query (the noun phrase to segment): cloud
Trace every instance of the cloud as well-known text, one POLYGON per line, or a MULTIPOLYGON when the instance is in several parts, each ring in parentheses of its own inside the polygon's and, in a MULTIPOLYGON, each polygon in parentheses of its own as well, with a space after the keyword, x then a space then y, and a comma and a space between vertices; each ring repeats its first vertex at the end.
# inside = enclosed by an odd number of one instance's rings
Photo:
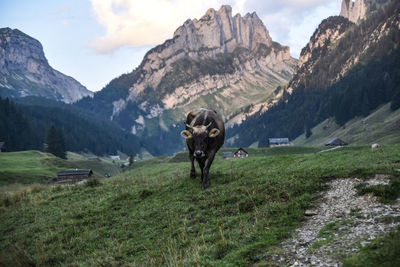
POLYGON ((292 0, 270 1, 247 0, 244 6, 244 10, 255 10, 263 21, 269 31, 272 38, 282 44, 290 46, 292 56, 298 57, 302 48, 304 47, 319 24, 324 19, 330 16, 340 14, 340 8, 341 0, 292 0))
POLYGON ((341 0, 292 0, 270 1, 248 0, 230 0, 226 1, 220 0, 90 0, 97 20, 105 29, 105 34, 92 41, 90 45, 97 53, 108 53, 124 46, 131 46, 135 47, 159 44, 173 37, 173 33, 186 19, 200 18, 208 8, 218 9, 223 4, 228 4, 232 6, 234 12, 243 14, 255 11, 264 22, 270 32, 273 39, 286 45, 294 46, 297 55, 300 49, 297 44, 305 45, 315 28, 322 19, 334 14, 339 14, 339 8, 341 0), (300 36, 298 30, 304 30, 305 39, 299 40, 300 36))
POLYGON ((136 46, 155 45, 173 37, 173 31, 181 25, 188 19, 202 16, 208 8, 212 7, 216 8, 221 5, 223 1, 217 1, 207 0, 203 1, 193 0, 91 0, 94 12, 98 22, 106 28, 106 34, 94 40, 90 45, 99 53, 107 53, 116 49, 122 46, 136 46))

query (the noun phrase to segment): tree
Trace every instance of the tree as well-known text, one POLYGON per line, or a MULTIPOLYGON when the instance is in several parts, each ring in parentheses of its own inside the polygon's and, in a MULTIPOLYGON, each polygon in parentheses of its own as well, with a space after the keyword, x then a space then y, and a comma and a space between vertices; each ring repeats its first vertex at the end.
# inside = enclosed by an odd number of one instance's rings
POLYGON ((129 166, 132 166, 134 162, 134 156, 132 153, 129 157, 129 166))
POLYGON ((308 139, 312 134, 311 127, 308 125, 306 125, 305 133, 305 137, 308 139))
MULTIPOLYGON (((391 105, 391 110, 393 111, 398 109, 399 107, 400 109, 400 90, 396 91, 392 98, 391 105)), ((399 86, 398 89, 400 89, 399 86)))
POLYGON ((63 134, 61 129, 57 129, 53 126, 52 125, 48 132, 47 139, 47 148, 46 152, 48 152, 56 156, 61 158, 66 159, 66 152, 64 139, 63 134))

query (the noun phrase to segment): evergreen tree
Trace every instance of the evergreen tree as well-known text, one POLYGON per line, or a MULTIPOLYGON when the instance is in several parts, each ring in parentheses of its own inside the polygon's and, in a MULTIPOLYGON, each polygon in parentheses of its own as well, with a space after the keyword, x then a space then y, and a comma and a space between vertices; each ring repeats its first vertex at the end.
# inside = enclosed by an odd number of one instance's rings
POLYGON ((393 111, 398 109, 399 107, 400 109, 400 90, 396 91, 392 98, 391 105, 391 110, 393 111))
POLYGON ((64 139, 63 134, 61 129, 57 129, 53 126, 52 125, 48 132, 47 139, 47 152, 48 152, 56 156, 61 158, 66 159, 66 152, 64 139))
POLYGON ((307 124, 305 131, 305 137, 308 139, 312 134, 311 127, 308 125, 307 124))
POLYGON ((129 166, 132 166, 134 161, 134 157, 132 153, 129 157, 129 166))

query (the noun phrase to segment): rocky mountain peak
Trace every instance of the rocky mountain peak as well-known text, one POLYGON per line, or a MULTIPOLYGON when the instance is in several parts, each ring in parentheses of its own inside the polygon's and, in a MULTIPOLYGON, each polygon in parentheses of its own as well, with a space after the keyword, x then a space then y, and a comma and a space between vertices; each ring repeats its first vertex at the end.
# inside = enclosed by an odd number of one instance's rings
POLYGON ((358 23, 362 20, 366 18, 370 13, 378 9, 382 6, 386 4, 389 0, 342 0, 340 16, 347 18, 349 20, 354 23, 358 23))
POLYGON ((271 45, 272 41, 266 28, 255 12, 251 14, 249 13, 242 17, 239 13, 232 17, 232 8, 228 5, 224 5, 217 11, 211 8, 199 19, 188 20, 174 32, 175 43, 188 49, 197 51, 201 49, 217 50, 213 52, 223 53, 232 52, 238 47, 243 47, 252 50, 256 49, 258 44, 262 43, 267 45, 271 45))
POLYGON ((83 97, 88 96, 93 94, 73 78, 65 75, 55 70, 49 65, 40 42, 17 29, 1 28, 0 31, 0 96, 22 97, 31 95, 40 96, 63 101, 68 103, 77 101, 83 97))
POLYGON ((367 5, 366 0, 343 0, 342 2, 340 16, 342 16, 348 19, 352 22, 356 23, 360 20, 365 18, 367 11, 367 5))

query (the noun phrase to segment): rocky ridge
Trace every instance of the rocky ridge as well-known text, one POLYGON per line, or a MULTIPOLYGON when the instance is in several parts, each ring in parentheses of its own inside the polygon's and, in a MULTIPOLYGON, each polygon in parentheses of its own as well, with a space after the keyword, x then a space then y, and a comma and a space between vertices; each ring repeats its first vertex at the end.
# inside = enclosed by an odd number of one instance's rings
POLYGON ((341 9, 340 16, 344 17, 350 20, 351 22, 356 23, 360 20, 365 18, 367 13, 367 5, 366 0, 354 0, 356 1, 350 0, 343 0, 341 5, 341 9))
MULTIPOLYGON (((232 17, 232 10, 230 6, 222 6, 219 10, 209 9, 204 16, 199 19, 188 20, 175 31, 173 38, 150 50, 139 67, 134 71, 137 78, 129 87, 129 93, 127 97, 114 100, 113 105, 112 120, 126 113, 125 109, 133 102, 143 111, 141 115, 146 119, 158 118, 166 110, 173 110, 180 114, 179 118, 171 118, 176 121, 184 120, 184 114, 194 107, 203 106, 218 109, 227 120, 250 105, 259 103, 268 99, 276 87, 287 82, 291 77, 297 62, 290 55, 289 48, 273 41, 269 35, 268 31, 256 13, 249 13, 242 17, 239 13, 232 17)), ((132 132, 137 132, 139 126, 137 122, 139 114, 123 127, 132 128, 132 132)))
MULTIPOLYGON (((369 23, 365 21, 369 16, 373 20, 380 15, 372 11, 384 5, 387 2, 382 0, 378 6, 374 1, 358 0, 349 4, 356 6, 366 6, 365 14, 357 20, 357 25, 348 20, 349 13, 343 12, 343 5, 347 5, 348 1, 343 0, 341 15, 330 17, 322 21, 310 39, 309 43, 302 49, 296 71, 288 86, 281 89, 276 92, 275 99, 279 99, 285 93, 291 94, 297 88, 303 87, 314 88, 325 88, 329 86, 340 79, 363 58, 370 57, 374 50, 378 50, 380 43, 400 29, 400 22, 398 14, 386 18, 385 22, 374 27, 369 23), (323 73, 325 73, 323 78, 318 81, 309 79, 310 73, 317 77, 323 73), (365 4, 359 4, 360 1, 365 4)), ((383 18, 376 18, 377 21, 383 18)))
POLYGON ((387 0, 342 0, 340 16, 347 18, 350 21, 354 23, 359 23, 364 19, 372 12, 376 10, 381 7, 389 1, 387 0))
POLYGON ((52 68, 45 57, 41 43, 37 40, 16 29, 4 28, 0 28, 0 92, 2 96, 6 96, 21 97, 34 95, 62 101, 69 103, 74 102, 86 96, 91 96, 93 93, 87 89, 74 79, 52 68))

